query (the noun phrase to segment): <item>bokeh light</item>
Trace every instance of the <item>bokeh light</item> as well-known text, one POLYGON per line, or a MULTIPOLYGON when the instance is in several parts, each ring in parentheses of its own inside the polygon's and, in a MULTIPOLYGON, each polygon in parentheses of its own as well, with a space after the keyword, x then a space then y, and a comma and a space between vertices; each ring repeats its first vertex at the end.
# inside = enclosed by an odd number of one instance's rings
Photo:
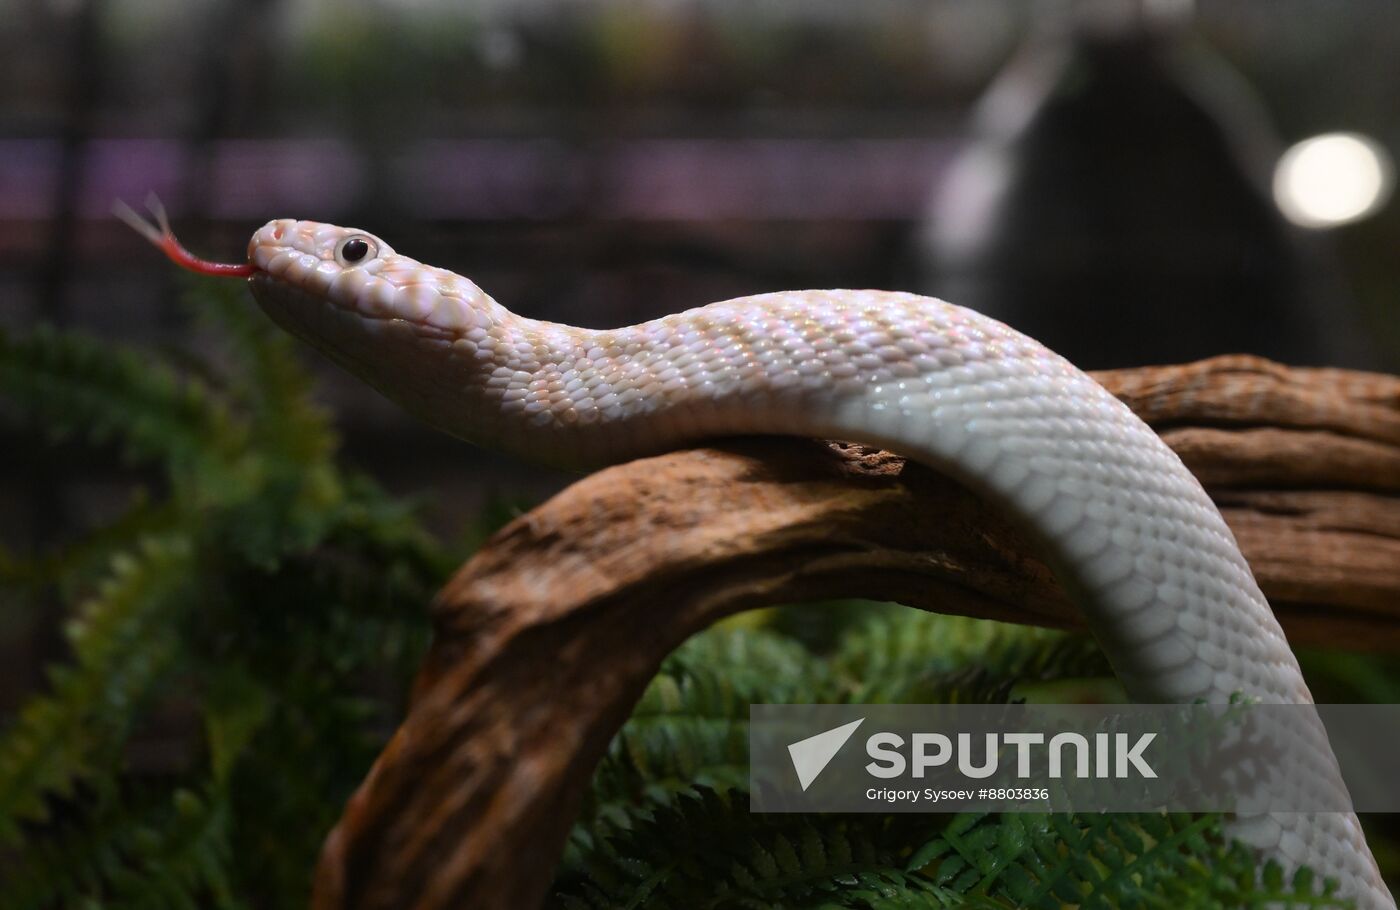
POLYGON ((1383 147, 1368 137, 1353 133, 1332 133, 1313 137, 1295 144, 1281 157, 1274 174, 1274 195, 1279 208, 1290 221, 1307 228, 1327 228, 1354 222, 1371 215, 1387 202, 1393 186, 1393 170, 1389 156, 1383 147))

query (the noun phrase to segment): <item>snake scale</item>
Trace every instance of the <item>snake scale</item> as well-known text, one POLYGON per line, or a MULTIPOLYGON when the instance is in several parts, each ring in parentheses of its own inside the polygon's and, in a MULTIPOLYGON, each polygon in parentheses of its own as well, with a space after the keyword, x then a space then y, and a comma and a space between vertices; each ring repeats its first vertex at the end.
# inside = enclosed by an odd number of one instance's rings
MULTIPOLYGON (((454 436, 557 466, 585 468, 661 452, 727 434, 778 434, 838 438, 880 445, 949 473, 1010 509, 1043 543, 1131 698, 1145 702, 1223 702, 1238 692, 1267 703, 1312 703, 1295 657, 1221 515, 1179 458, 1131 411, 1084 373, 1033 340, 990 318, 945 302, 905 293, 824 289, 732 299, 617 330, 590 330, 519 317, 460 275, 407 258, 367 232, 308 221, 273 220, 253 234, 244 264, 212 263, 193 257, 178 244, 157 204, 157 227, 124 208, 118 213, 180 264, 198 272, 248 278, 256 300, 275 322, 413 413, 454 436)), ((1233 819, 1227 831, 1290 869, 1305 864, 1340 883, 1340 893, 1364 908, 1395 907, 1353 813, 1277 813, 1233 819)), ((1343 786, 1324 737, 1318 755, 1317 787, 1343 786)))

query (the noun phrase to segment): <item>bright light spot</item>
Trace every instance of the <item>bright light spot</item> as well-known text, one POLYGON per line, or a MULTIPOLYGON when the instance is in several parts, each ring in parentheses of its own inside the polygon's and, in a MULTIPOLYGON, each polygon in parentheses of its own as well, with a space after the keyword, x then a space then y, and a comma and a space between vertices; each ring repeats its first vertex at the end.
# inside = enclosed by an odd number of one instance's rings
POLYGON ((1358 134, 1334 133, 1313 137, 1298 143, 1286 151, 1276 167, 1273 186, 1276 203, 1289 220, 1303 227, 1325 228, 1357 221, 1373 213, 1386 202, 1391 192, 1393 174, 1389 157, 1381 146, 1369 138, 1358 134))

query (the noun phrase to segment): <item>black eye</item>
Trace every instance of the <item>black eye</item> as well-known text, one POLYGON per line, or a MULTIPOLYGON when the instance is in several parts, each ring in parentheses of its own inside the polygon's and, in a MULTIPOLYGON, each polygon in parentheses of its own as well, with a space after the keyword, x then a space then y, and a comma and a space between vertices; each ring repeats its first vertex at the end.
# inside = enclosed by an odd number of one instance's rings
POLYGON ((370 243, 363 238, 351 238, 342 245, 340 253, 341 259, 347 263, 357 263, 364 259, 370 252, 370 243))

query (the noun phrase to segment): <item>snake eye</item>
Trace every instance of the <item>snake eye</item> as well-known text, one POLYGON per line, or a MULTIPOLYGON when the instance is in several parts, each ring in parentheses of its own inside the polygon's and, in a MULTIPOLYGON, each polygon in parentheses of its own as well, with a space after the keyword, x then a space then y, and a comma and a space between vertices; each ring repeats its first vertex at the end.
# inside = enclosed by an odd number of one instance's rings
POLYGON ((347 239, 341 243, 336 253, 337 260, 343 265, 354 265, 373 257, 375 253, 375 245, 367 238, 356 236, 347 239))

